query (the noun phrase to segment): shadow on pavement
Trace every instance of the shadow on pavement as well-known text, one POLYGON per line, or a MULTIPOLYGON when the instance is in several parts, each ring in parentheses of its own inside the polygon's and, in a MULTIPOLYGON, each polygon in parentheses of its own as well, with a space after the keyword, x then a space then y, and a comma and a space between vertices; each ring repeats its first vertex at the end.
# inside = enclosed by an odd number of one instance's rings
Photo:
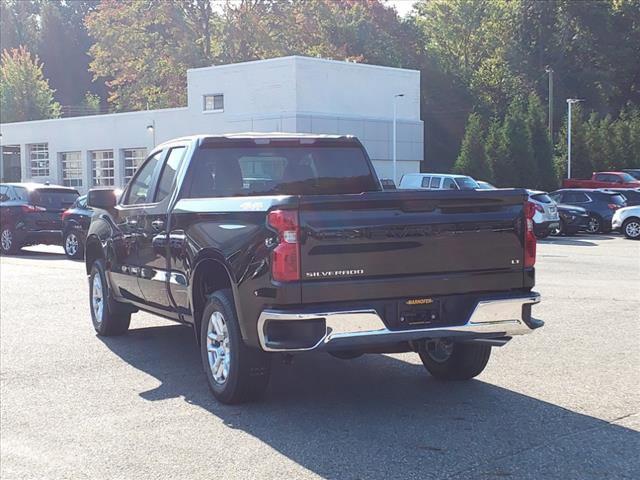
POLYGON ((262 403, 228 406, 217 403, 209 394, 192 330, 181 325, 132 330, 127 336, 100 339, 116 354, 132 366, 153 376, 162 384, 155 389, 138 394, 146 400, 153 401, 179 397, 210 412, 230 427, 248 433, 303 467, 324 478, 581 478, 634 478, 640 467, 637 455, 639 436, 637 432, 481 381, 441 383, 428 376, 423 367, 382 355, 368 355, 352 361, 338 360, 326 354, 298 355, 291 366, 275 361, 269 390, 262 403))

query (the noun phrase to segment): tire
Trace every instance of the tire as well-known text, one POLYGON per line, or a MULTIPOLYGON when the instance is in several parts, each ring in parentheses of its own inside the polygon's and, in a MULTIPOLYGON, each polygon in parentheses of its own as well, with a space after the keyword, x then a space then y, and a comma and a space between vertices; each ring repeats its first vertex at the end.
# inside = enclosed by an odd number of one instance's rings
POLYGON ((78 233, 74 231, 69 231, 65 233, 63 240, 63 246, 66 256, 71 259, 80 259, 84 258, 84 243, 82 239, 78 233))
POLYGON ((549 233, 553 236, 559 236, 567 233, 565 231, 564 221, 561 218, 559 221, 559 225, 556 229, 551 229, 549 233))
POLYGON ((543 239, 547 238, 550 234, 550 230, 547 229, 546 231, 535 234, 536 238, 539 239, 543 239))
POLYGON ((248 347, 242 339, 241 333, 231 290, 225 289, 209 295, 203 313, 200 324, 200 347, 203 366, 211 392, 218 401, 225 404, 236 404, 256 400, 265 392, 269 381, 271 356, 259 349, 248 347))
POLYGON ((12 228, 7 226, 0 228, 0 253, 6 255, 10 255, 15 254, 19 251, 21 247, 18 243, 16 239, 15 234, 12 228))
POLYGON ((115 336, 125 334, 129 328, 131 316, 131 311, 127 306, 113 300, 111 292, 106 279, 103 259, 98 259, 93 264, 89 280, 89 285, 90 293, 89 297, 92 320, 95 331, 101 336, 115 336))
POLYGON ((432 376, 440 380, 453 380, 457 381, 464 380, 468 380, 480 374, 486 366, 490 356, 491 350, 491 346, 482 344, 466 343, 458 343, 438 341, 425 344, 424 348, 420 350, 419 354, 423 364, 432 376), (437 350, 430 348, 432 344, 443 344, 444 350, 443 354, 438 354, 437 350))
POLYGON ((598 216, 594 215, 590 215, 588 221, 587 220, 586 232, 591 234, 595 234, 601 232, 602 228, 602 222, 600 218, 598 216))
POLYGON ((622 232, 625 236, 625 237, 629 239, 636 240, 640 239, 640 218, 633 217, 625 220, 622 226, 622 232))

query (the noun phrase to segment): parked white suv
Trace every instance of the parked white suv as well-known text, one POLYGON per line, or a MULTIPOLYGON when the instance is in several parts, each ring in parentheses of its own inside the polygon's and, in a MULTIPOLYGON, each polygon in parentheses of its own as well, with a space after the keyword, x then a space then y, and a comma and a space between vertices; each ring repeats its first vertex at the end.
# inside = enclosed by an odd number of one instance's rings
POLYGON ((527 190, 529 197, 529 201, 535 205, 535 213, 533 218, 535 235, 539 238, 545 238, 554 230, 558 228, 560 220, 556 202, 545 192, 533 190, 527 190))
POLYGON ((627 238, 636 240, 640 238, 640 206, 631 206, 618 209, 615 212, 612 219, 612 229, 621 231, 627 238))
POLYGON ((470 190, 479 188, 475 180, 469 176, 433 173, 411 173, 403 175, 401 179, 398 189, 405 189, 452 190, 470 190))

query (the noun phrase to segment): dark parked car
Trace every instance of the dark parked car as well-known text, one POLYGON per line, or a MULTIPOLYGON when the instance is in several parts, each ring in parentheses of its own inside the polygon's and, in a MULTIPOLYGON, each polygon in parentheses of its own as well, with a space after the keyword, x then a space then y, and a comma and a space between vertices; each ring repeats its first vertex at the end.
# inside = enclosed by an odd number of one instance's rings
POLYGON ((608 232, 612 231, 612 219, 614 212, 618 209, 626 206, 625 198, 619 193, 603 189, 562 189, 554 192, 550 195, 552 199, 559 203, 577 206, 584 208, 587 212, 589 216, 585 230, 589 233, 608 232))
POLYGON ((53 185, 29 183, 6 183, 0 185, 0 251, 4 254, 15 254, 21 247, 38 244, 62 245, 62 212, 74 203, 79 194, 74 188, 53 185))
POLYGON ((572 205, 562 204, 557 204, 557 209, 560 217, 559 226, 551 230, 551 235, 574 235, 582 230, 586 230, 590 216, 584 208, 572 205))
POLYGON ((77 199, 71 207, 62 213, 63 227, 63 247, 67 256, 72 259, 84 258, 84 245, 86 238, 86 234, 89 227, 93 210, 87 206, 87 197, 84 195, 77 199))
POLYGON ((363 145, 355 137, 294 134, 241 134, 182 138, 157 146, 129 183, 119 202, 111 190, 90 190, 87 204, 95 209, 86 242, 85 259, 93 326, 99 335, 118 335, 128 331, 131 314, 139 309, 193 326, 209 387, 220 402, 235 403, 255 398, 267 388, 273 354, 322 350, 341 358, 353 358, 366 353, 416 352, 431 375, 443 380, 465 380, 477 376, 486 366, 493 346, 501 346, 515 335, 528 334, 544 323, 532 317, 532 306, 541 300, 534 288, 536 243, 532 219, 534 211, 524 190, 383 190, 363 145), (254 170, 268 179, 256 185, 243 181, 254 170))
POLYGON ((633 206, 640 205, 640 189, 606 189, 608 190, 616 192, 621 194, 625 197, 627 206, 633 206))

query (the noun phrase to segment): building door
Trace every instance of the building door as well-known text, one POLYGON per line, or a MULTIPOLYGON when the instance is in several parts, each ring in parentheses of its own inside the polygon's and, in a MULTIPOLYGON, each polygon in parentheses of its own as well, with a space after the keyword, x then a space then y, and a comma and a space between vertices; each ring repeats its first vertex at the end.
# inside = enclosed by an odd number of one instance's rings
POLYGON ((20 155, 21 150, 19 145, 7 145, 2 147, 1 163, 0 174, 0 181, 7 182, 19 182, 22 180, 20 155))

